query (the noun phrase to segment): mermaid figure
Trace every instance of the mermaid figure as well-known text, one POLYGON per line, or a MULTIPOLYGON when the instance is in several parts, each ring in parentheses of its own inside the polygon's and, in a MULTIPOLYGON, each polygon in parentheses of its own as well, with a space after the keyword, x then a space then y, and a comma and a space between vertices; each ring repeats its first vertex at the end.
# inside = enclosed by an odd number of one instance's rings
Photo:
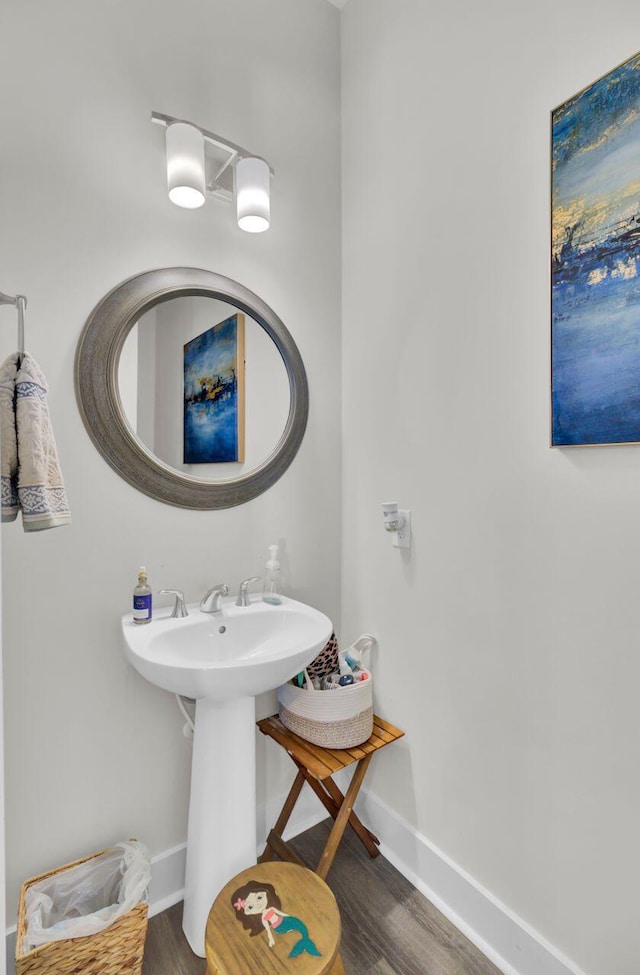
POLYGON ((301 920, 285 913, 281 909, 281 902, 272 884, 250 881, 235 891, 231 898, 231 902, 236 912, 236 916, 246 930, 250 931, 252 937, 266 931, 270 948, 275 946, 274 932, 279 935, 297 931, 301 936, 288 954, 291 959, 305 952, 310 955, 320 957, 321 954, 309 936, 307 928, 301 920))

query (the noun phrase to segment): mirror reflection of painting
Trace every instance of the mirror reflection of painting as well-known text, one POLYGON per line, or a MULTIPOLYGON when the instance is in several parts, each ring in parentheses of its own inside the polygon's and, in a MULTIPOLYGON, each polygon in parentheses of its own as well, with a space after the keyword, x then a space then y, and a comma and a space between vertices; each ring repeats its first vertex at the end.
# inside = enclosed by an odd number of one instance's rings
POLYGON ((232 303, 200 295, 181 295, 158 303, 140 317, 128 336, 121 353, 118 369, 118 393, 129 428, 145 449, 160 462, 179 474, 213 482, 226 481, 259 468, 275 451, 286 427, 291 401, 288 373, 277 345, 258 321, 232 303), (240 355, 239 381, 244 381, 244 395, 241 402, 244 431, 239 440, 244 449, 243 461, 191 463, 184 462, 185 391, 184 382, 185 346, 209 330, 214 323, 221 323, 236 315, 244 320, 244 356, 240 355))
POLYGON ((184 464, 239 462, 244 461, 244 315, 234 314, 185 344, 184 349, 184 464))

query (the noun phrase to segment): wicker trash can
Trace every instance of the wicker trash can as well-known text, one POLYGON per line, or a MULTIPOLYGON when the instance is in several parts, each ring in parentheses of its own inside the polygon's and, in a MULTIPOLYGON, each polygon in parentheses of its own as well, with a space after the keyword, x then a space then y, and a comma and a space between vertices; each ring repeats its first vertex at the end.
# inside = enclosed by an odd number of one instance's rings
POLYGON ((26 901, 27 890, 34 884, 96 858, 106 851, 100 852, 27 880, 22 886, 19 903, 15 962, 17 975, 104 975, 141 975, 148 917, 148 905, 142 901, 127 913, 116 919, 112 925, 98 933, 81 937, 52 941, 24 953, 25 939, 27 928, 26 901))

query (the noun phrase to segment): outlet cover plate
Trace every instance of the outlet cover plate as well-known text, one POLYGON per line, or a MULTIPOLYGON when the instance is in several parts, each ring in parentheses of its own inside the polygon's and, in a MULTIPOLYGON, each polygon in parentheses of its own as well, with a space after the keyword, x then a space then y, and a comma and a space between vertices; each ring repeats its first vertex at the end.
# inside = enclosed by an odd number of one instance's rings
POLYGON ((405 519, 403 527, 393 534, 393 546, 398 548, 409 549, 411 548, 411 514, 410 510, 399 509, 398 514, 405 519))

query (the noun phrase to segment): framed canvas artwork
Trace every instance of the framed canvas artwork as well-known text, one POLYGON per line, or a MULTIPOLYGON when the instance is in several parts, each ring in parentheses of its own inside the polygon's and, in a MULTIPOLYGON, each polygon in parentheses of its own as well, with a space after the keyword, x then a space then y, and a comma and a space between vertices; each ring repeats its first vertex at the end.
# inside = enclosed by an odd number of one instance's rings
POLYGON ((553 447, 640 442, 640 53, 636 55, 556 108, 551 115, 552 293, 551 443, 553 447))
POLYGON ((244 395, 244 315, 234 314, 188 342, 184 347, 184 464, 207 464, 243 461, 245 444, 244 395))

